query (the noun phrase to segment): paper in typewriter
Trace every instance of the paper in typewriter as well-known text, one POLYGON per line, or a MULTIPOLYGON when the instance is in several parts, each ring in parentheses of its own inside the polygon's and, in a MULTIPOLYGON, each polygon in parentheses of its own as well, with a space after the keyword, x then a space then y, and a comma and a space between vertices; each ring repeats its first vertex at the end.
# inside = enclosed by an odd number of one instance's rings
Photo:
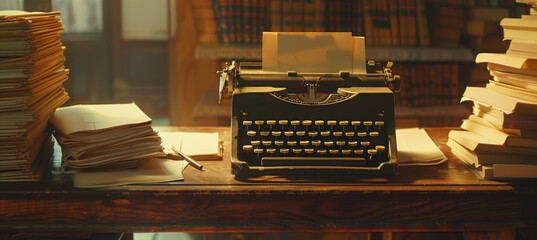
POLYGON ((350 32, 337 33, 315 32, 264 32, 263 36, 262 57, 263 71, 279 72, 296 71, 300 73, 337 73, 341 71, 352 72, 353 66, 352 60, 353 56, 353 47, 352 36, 350 32))

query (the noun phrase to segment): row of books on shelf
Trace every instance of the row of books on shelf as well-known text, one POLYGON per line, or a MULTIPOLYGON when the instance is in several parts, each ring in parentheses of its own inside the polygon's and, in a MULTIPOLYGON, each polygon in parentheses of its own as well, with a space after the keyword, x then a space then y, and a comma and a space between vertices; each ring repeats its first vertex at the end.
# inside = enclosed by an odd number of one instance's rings
POLYGON ((421 106, 444 105, 453 105, 459 103, 459 64, 455 63, 405 63, 394 65, 393 72, 401 76, 401 91, 396 96, 396 104, 400 106, 421 106))
POLYGON ((517 0, 519 2, 527 2, 534 7, 530 15, 524 15, 520 18, 505 18, 501 22, 504 32, 504 38, 511 41, 509 48, 505 53, 480 53, 476 58, 476 63, 486 63, 492 79, 483 87, 467 87, 463 95, 463 101, 469 101, 473 103, 473 112, 461 125, 462 130, 454 130, 449 133, 448 145, 456 156, 476 169, 484 179, 532 179, 537 178, 537 164, 534 159, 537 155, 537 26, 537 5, 535 1, 517 0))
POLYGON ((333 1, 319 0, 276 0, 272 1, 260 0, 214 0, 213 5, 218 41, 225 43, 260 43, 262 31, 295 32, 331 31, 340 32, 351 32, 356 36, 367 36, 368 45, 411 46, 422 45, 429 46, 429 31, 427 20, 425 0, 409 0, 397 1, 393 0, 369 1, 337 0, 333 1))

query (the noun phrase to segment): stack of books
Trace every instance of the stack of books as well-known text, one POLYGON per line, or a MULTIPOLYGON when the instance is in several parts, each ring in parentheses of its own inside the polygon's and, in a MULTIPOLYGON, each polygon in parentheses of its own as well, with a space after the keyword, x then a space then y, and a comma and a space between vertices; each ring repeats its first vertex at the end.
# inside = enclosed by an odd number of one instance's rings
POLYGON ((85 169, 123 169, 140 167, 141 161, 151 159, 155 157, 166 157, 161 146, 161 139, 151 126, 152 120, 134 103, 128 104, 108 104, 76 105, 57 109, 49 122, 55 127, 54 135, 62 148, 62 169, 66 171, 85 169))
POLYGON ((69 97, 62 86, 63 82, 67 80, 68 70, 64 68, 64 55, 65 47, 62 46, 60 33, 64 28, 59 18, 60 12, 42 13, 31 13, 20 11, 0 11, 0 65, 0 181, 38 181, 53 152, 53 143, 51 137, 51 132, 46 128, 49 119, 57 108, 67 101, 69 97))
POLYGON ((465 131, 456 130, 449 133, 448 145, 456 156, 479 170, 484 179, 506 179, 537 178, 537 128, 537 14, 535 1, 529 1, 533 8, 530 15, 524 15, 520 18, 504 18, 500 24, 504 30, 504 38, 511 41, 509 48, 506 53, 481 53, 476 58, 476 63, 486 63, 493 78, 485 87, 467 87, 462 100, 473 102, 473 113, 468 119, 464 120, 461 126, 465 131))

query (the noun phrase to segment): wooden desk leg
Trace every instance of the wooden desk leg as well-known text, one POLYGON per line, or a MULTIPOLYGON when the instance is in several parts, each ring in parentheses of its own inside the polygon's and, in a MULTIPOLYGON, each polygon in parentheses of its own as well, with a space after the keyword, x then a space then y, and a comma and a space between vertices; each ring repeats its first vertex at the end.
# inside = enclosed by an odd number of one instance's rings
POLYGON ((463 235, 463 239, 466 240, 514 240, 516 235, 516 231, 515 230, 509 231, 510 230, 506 230, 504 231, 493 231, 471 232, 464 232, 463 235))

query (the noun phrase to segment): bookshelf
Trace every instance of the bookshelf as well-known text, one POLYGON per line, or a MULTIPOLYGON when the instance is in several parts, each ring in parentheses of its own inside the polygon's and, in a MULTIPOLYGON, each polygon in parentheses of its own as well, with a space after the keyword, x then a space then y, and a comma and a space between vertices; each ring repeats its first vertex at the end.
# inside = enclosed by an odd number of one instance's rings
MULTIPOLYGON (((376 18, 367 14, 357 15, 362 28, 347 24, 345 28, 334 28, 333 24, 344 23, 354 18, 352 11, 342 18, 337 18, 339 5, 331 5, 335 2, 347 2, 343 1, 326 1, 325 9, 321 8, 326 26, 325 31, 351 31, 355 35, 373 36, 375 40, 366 43, 366 58, 382 62, 391 61, 395 63, 394 73, 401 75, 402 81, 406 81, 408 88, 406 94, 398 94, 402 101, 397 101, 398 116, 402 118, 416 118, 432 124, 426 126, 455 126, 459 123, 445 125, 445 121, 436 119, 460 118, 468 114, 467 108, 457 102, 463 90, 473 74, 474 54, 481 49, 464 41, 464 37, 469 34, 464 21, 461 26, 440 26, 440 24, 451 24, 453 19, 449 14, 466 14, 473 19, 477 18, 472 9, 488 8, 476 0, 473 7, 469 3, 428 0, 414 0, 421 11, 409 11, 422 15, 410 20, 400 17, 409 13, 398 12, 396 20, 414 21, 417 25, 409 29, 407 25, 400 28, 414 33, 415 41, 394 41, 393 36, 403 37, 401 30, 398 34, 388 33, 394 29, 385 28, 368 31, 372 26, 369 20, 386 22, 387 18, 376 18), (451 36, 442 36, 437 28, 444 29, 449 28, 452 33, 456 31, 459 36, 455 39, 451 36), (385 36, 392 36, 392 41, 377 41, 385 36), (430 26, 423 28, 423 21, 428 21, 430 26), (450 88, 450 91, 438 90, 441 88, 450 88), (438 82, 431 85, 432 80, 438 82), (424 35, 425 30, 430 31, 424 35)), ((246 42, 242 40, 230 41, 233 36, 227 36, 228 40, 224 42, 222 34, 226 33, 223 28, 231 26, 229 21, 243 21, 251 27, 232 25, 239 29, 256 29, 250 32, 251 39, 260 34, 258 24, 265 31, 273 31, 274 15, 271 3, 276 2, 284 3, 288 1, 266 1, 261 15, 264 19, 246 19, 241 20, 226 18, 223 26, 220 18, 222 14, 222 8, 215 8, 215 4, 235 2, 233 6, 225 6, 224 11, 236 11, 241 2, 249 3, 263 0, 224 1, 202 0, 175 0, 177 19, 183 22, 178 23, 177 44, 172 44, 181 60, 171 67, 170 80, 170 91, 184 92, 182 99, 187 102, 178 103, 179 97, 170 96, 175 103, 170 102, 171 124, 190 125, 199 125, 203 121, 185 119, 195 111, 195 106, 210 92, 216 92, 218 83, 218 77, 215 72, 221 69, 223 62, 232 60, 245 61, 261 61, 261 43, 254 41, 246 42), (174 121, 173 112, 181 112, 180 121, 174 121), (182 75, 190 79, 176 81, 176 75, 182 75)), ((279 31, 285 30, 283 25, 286 19, 283 12, 275 12, 280 19, 275 22, 282 27, 279 31)), ((387 5, 381 6, 376 3, 372 7, 385 13, 393 15, 394 11, 386 11, 387 5)), ((298 12, 290 15, 294 20, 297 14, 318 14, 318 12, 298 12)), ((514 6, 514 0, 512 4, 505 2, 503 8, 514 6)), ((489 39, 473 34, 471 38, 489 39)), ((388 20, 393 26, 395 22, 393 17, 388 20)), ((217 125, 219 120, 210 120, 217 125)), ((368 1, 352 1, 365 3, 368 1)), ((234 12, 240 15, 246 13, 234 12)), ((244 34, 241 39, 247 39, 244 34)), ((244 9, 251 9, 251 5, 244 9)))

